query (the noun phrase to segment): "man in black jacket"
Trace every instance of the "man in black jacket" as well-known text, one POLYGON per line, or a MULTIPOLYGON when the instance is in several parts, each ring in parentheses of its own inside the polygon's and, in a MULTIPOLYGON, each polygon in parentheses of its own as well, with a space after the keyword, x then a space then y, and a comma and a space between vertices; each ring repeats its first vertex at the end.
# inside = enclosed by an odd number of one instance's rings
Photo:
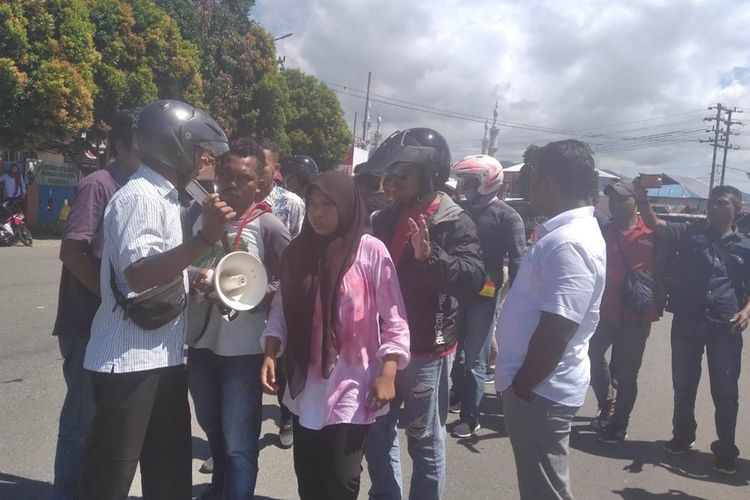
POLYGON ((465 208, 476 225, 481 244, 486 273, 484 285, 479 293, 461 300, 461 311, 459 323, 459 346, 452 372, 452 392, 451 411, 456 412, 457 405, 461 420, 452 428, 452 436, 459 438, 471 437, 479 428, 479 407, 484 394, 486 369, 492 336, 490 331, 496 308, 498 293, 502 289, 504 276, 503 270, 504 258, 508 258, 509 285, 514 280, 526 247, 526 241, 524 224, 519 214, 511 207, 497 198, 503 182, 502 166, 494 157, 487 155, 472 155, 465 158, 452 167, 452 175, 458 180, 457 191, 466 198, 465 208))
POLYGON ((390 412, 371 426, 366 453, 372 485, 369 498, 401 499, 401 476, 397 430, 396 426, 401 405, 405 407, 408 447, 413 463, 410 498, 440 499, 445 481, 445 428, 449 398, 449 373, 457 343, 456 320, 458 312, 457 296, 475 296, 483 285, 484 269, 476 227, 468 215, 446 195, 435 190, 447 180, 450 168, 450 154, 445 140, 435 130, 417 128, 395 133, 383 143, 368 161, 367 170, 378 171, 390 176, 394 204, 383 209, 373 220, 373 233, 388 246, 395 264, 404 298, 411 335, 411 361, 408 367, 398 373, 396 381, 397 396, 391 403, 390 412))

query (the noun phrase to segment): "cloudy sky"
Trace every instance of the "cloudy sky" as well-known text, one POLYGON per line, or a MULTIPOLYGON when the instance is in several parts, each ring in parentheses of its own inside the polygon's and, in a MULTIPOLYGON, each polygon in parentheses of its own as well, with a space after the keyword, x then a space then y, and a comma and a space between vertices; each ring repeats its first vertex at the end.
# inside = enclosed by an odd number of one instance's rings
POLYGON ((278 54, 286 57, 286 68, 299 68, 330 84, 337 93, 350 125, 357 111, 361 127, 368 70, 372 72, 372 116, 382 113, 384 134, 409 126, 430 126, 445 134, 455 158, 479 152, 484 129, 482 118, 491 114, 495 101, 499 102, 499 160, 519 161, 525 147, 571 136, 585 140, 595 147, 597 166, 630 175, 640 172, 666 172, 709 180, 712 146, 697 142, 713 124, 701 120, 716 113, 706 108, 716 102, 748 110, 732 118, 749 122, 730 142, 744 150, 729 151, 727 180, 750 193, 750 182, 744 172, 750 171, 750 4, 745 0, 599 1, 395 0, 258 0, 251 15, 277 37, 293 31, 294 35, 277 43, 278 54))

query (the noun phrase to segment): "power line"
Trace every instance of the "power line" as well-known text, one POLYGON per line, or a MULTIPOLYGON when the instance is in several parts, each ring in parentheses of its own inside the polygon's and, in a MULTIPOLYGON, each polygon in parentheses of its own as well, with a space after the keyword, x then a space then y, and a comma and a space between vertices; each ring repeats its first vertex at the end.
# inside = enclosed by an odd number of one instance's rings
MULTIPOLYGON (((497 125, 511 129, 533 132, 532 140, 562 135, 583 137, 590 140, 597 139, 604 142, 592 143, 592 147, 595 151, 605 153, 625 152, 665 145, 695 142, 703 129, 682 129, 638 135, 616 135, 612 133, 613 129, 621 128, 625 126, 645 123, 698 113, 703 110, 691 110, 672 114, 609 125, 604 132, 588 132, 598 127, 589 127, 575 130, 563 129, 507 120, 498 120, 497 125)), ((376 93, 369 91, 369 101, 389 106, 467 122, 485 124, 486 117, 421 104, 376 93)), ((322 81, 338 94, 360 99, 367 99, 368 92, 335 82, 322 81)), ((617 131, 618 134, 646 131, 695 122, 688 119, 634 127, 617 131)), ((516 137, 513 142, 500 140, 506 144, 522 144, 521 138, 516 137)))
MULTIPOLYGON (((386 105, 454 119, 478 123, 485 123, 486 117, 424 105, 401 99, 381 95, 370 91, 370 101, 386 105)), ((574 130, 563 129, 505 120, 498 120, 498 126, 536 132, 542 132, 554 135, 580 136, 588 138, 609 138, 615 140, 633 140, 638 138, 616 136, 604 132, 592 133, 582 132, 588 129, 574 130)), ((337 93, 360 99, 366 99, 367 92, 334 82, 321 81, 330 87, 339 87, 332 89, 337 93)), ((651 128, 660 128, 667 125, 662 124, 649 127, 640 127, 632 129, 632 131, 645 130, 651 128)), ((692 113, 696 111, 689 111, 665 116, 678 116, 692 113)), ((638 123, 661 118, 639 120, 624 123, 638 123)))

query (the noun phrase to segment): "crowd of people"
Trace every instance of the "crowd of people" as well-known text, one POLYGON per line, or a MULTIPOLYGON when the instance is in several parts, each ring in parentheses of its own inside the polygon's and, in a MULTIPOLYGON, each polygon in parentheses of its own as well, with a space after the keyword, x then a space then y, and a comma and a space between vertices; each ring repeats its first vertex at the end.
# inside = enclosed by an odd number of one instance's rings
POLYGON ((502 399, 504 422, 514 452, 520 496, 524 499, 571 499, 567 446, 572 422, 592 385, 600 410, 592 422, 604 444, 625 441, 630 414, 636 403, 638 373, 652 323, 667 309, 672 313, 673 433, 664 450, 678 455, 692 448, 696 434, 694 409, 703 351, 707 353, 718 439, 712 446, 716 471, 732 475, 739 452, 735 443, 742 332, 750 321, 750 241, 732 225, 741 205, 741 192, 725 185, 711 191, 707 223, 667 223, 654 215, 642 179, 607 186, 611 218, 604 220, 593 211, 598 178, 590 148, 577 140, 561 140, 527 152, 528 199, 542 222, 535 227, 530 243, 520 214, 498 197, 504 180, 500 162, 487 155, 471 155, 453 164, 446 140, 434 129, 413 128, 393 133, 351 175, 336 171, 320 172, 312 157, 281 155, 271 139, 228 138, 208 114, 179 101, 156 101, 135 112, 118 112, 112 120, 109 141, 113 162, 78 183, 59 253, 63 263, 56 325, 67 391, 61 414, 55 464, 54 499, 126 499, 139 464, 144 499, 183 500, 192 498, 190 394, 212 455, 212 480, 201 499, 252 499, 258 478, 263 392, 279 395, 279 445, 291 449, 300 499, 357 499, 363 460, 367 460, 371 499, 401 499, 403 493, 398 423, 404 430, 412 469, 409 499, 442 499, 447 476, 446 449, 448 409, 460 414, 450 433, 458 439, 476 434, 493 337, 497 339, 495 386, 502 399), (246 252, 262 263, 268 277, 263 300, 247 311, 235 311, 220 299, 211 277, 218 262, 232 252, 246 252), (208 163, 214 165, 216 191, 199 204, 185 196, 185 187, 208 163))

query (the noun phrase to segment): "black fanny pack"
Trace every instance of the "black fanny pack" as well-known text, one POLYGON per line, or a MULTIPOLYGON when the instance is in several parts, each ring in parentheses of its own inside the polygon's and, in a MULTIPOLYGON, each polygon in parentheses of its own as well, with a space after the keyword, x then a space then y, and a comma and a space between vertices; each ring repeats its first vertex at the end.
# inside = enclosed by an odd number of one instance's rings
POLYGON ((622 285, 622 303, 623 307, 637 314, 645 314, 653 305, 655 301, 655 283, 653 277, 647 273, 640 270, 629 268, 626 272, 625 278, 622 285))
POLYGON ((187 296, 185 290, 182 272, 172 281, 165 285, 153 288, 133 298, 126 298, 116 286, 114 269, 110 261, 110 285, 116 301, 113 312, 119 307, 123 309, 125 318, 133 321, 136 325, 145 330, 153 330, 161 327, 172 321, 183 312, 187 304, 187 296))

